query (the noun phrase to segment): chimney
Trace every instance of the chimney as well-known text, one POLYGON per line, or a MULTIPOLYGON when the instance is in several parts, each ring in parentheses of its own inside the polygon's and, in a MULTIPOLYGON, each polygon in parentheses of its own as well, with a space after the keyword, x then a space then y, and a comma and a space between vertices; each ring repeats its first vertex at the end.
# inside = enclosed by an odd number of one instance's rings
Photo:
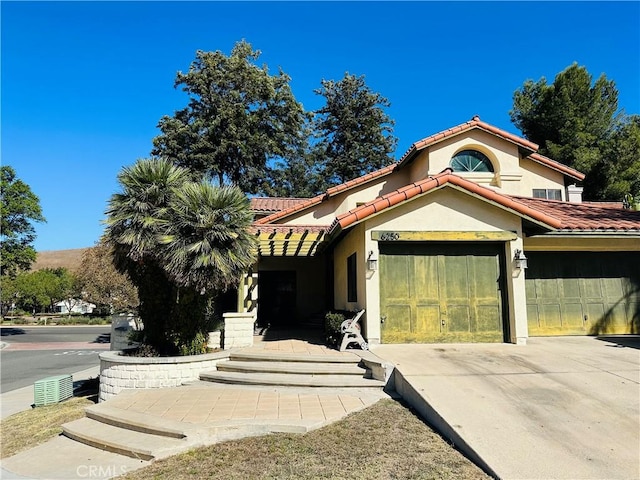
POLYGON ((582 199, 583 187, 575 186, 577 185, 574 184, 567 186, 566 191, 567 201, 574 203, 582 203, 582 199))

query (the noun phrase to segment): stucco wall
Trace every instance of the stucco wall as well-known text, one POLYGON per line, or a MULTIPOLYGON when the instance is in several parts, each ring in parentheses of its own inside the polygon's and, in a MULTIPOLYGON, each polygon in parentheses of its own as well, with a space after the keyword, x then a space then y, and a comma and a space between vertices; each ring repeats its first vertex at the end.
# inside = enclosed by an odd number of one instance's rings
POLYGON ((512 188, 504 190, 504 193, 532 197, 533 195, 533 189, 560 189, 562 193, 562 199, 566 201, 566 194, 564 182, 564 177, 561 173, 544 166, 527 158, 523 158, 520 163, 523 172, 524 172, 521 184, 518 189, 512 188))
POLYGON ((378 179, 335 195, 321 204, 308 211, 304 211, 286 218, 281 223, 285 224, 300 225, 330 225, 337 216, 357 207, 359 203, 365 203, 370 201, 375 197, 384 195, 406 185, 408 181, 408 172, 400 171, 382 177, 378 179))
MULTIPOLYGON (((351 310, 358 310, 362 308, 366 308, 367 303, 365 278, 366 280, 366 260, 365 241, 364 237, 365 233, 363 225, 359 225, 352 229, 347 235, 336 247, 333 254, 334 262, 334 306, 336 309, 351 310), (347 298, 347 258, 354 253, 356 253, 357 279, 357 302, 349 302, 347 298)), ((365 311, 365 316, 369 313, 365 311)))
POLYGON ((526 158, 521 158, 517 145, 481 130, 473 130, 437 143, 420 153, 409 167, 411 181, 416 181, 439 173, 449 166, 452 157, 462 150, 471 149, 484 153, 491 161, 494 168, 494 173, 454 172, 459 176, 483 185, 492 187, 501 193, 514 195, 531 196, 534 188, 545 189, 561 189, 564 200, 566 196, 564 189, 564 175, 526 158))

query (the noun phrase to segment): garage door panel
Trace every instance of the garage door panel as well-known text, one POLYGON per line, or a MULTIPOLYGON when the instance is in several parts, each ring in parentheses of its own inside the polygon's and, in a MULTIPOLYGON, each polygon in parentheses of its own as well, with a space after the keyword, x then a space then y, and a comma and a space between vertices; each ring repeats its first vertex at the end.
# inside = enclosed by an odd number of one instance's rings
POLYGON ((626 319, 630 319, 630 323, 639 327, 640 327, 640 302, 632 302, 627 303, 627 314, 626 319))
POLYGON ((434 256, 413 256, 413 272, 415 280, 415 293, 419 301, 428 301, 437 302, 439 297, 438 270, 438 258, 434 256))
POLYGON ((581 298, 580 280, 577 278, 565 278, 560 282, 562 289, 562 295, 566 298, 574 298, 578 299, 581 298))
POLYGON ((475 298, 479 301, 486 299, 494 300, 496 296, 497 283, 499 278, 499 263, 497 257, 490 257, 488 256, 474 257, 469 256, 470 277, 476 279, 473 283, 473 293, 472 298, 475 298))
POLYGON ((626 305, 621 303, 607 305, 607 310, 605 311, 605 315, 608 316, 606 324, 608 329, 607 333, 627 333, 625 331, 627 312, 626 305))
POLYGON ((412 316, 411 307, 405 304, 397 305, 389 304, 386 310, 385 333, 392 335, 396 335, 400 332, 409 331, 411 330, 411 320, 412 316))
POLYGON ((601 298, 604 296, 604 292, 602 288, 602 279, 598 278, 584 278, 583 281, 583 297, 588 298, 601 298))
POLYGON ((443 296, 448 299, 469 299, 469 274, 467 266, 467 260, 465 256, 452 256, 448 257, 440 256, 439 269, 440 278, 444 280, 443 288, 444 286, 443 296))
POLYGON ((527 310, 533 317, 529 319, 529 334, 533 336, 538 335, 612 334, 637 333, 640 325, 633 320, 638 311, 631 307, 631 303, 637 303, 636 297, 630 293, 639 288, 640 252, 531 252, 527 254, 532 267, 527 271, 526 284, 527 310), (555 292, 552 286, 555 282, 558 286, 555 292), (558 308, 554 309, 554 303, 558 308))
POLYGON ((625 289, 624 283, 622 278, 602 278, 602 287, 605 297, 615 302, 622 295, 624 295, 625 289))
POLYGON ((382 327, 381 340, 385 343, 402 341, 439 342, 503 341, 503 319, 500 280, 500 253, 503 249, 503 245, 437 244, 392 244, 380 243, 381 314, 387 318, 382 327), (411 316, 408 329, 406 321, 398 322, 392 319, 391 307, 400 305, 404 302, 409 308, 405 310, 411 316), (405 278, 405 272, 412 272, 408 277, 409 286, 401 288, 389 285, 394 279, 405 278), (403 274, 391 274, 392 269, 401 269, 403 274), (405 258, 400 262, 394 259, 398 257, 405 258))
POLYGON ((412 269, 407 257, 402 257, 394 256, 389 258, 384 273, 389 279, 389 281, 385 283, 385 296, 388 298, 406 298, 411 295, 411 284, 410 277, 412 269))
POLYGON ((564 302, 562 310, 562 324, 563 328, 569 328, 573 329, 578 328, 582 329, 584 322, 583 317, 584 317, 581 303, 570 303, 564 302))
POLYGON ((560 282, 556 279, 540 279, 535 282, 536 298, 549 298, 553 299, 557 298, 560 287, 560 282))
POLYGON ((540 328, 554 328, 559 329, 562 325, 560 304, 543 304, 539 306, 540 320, 540 328))
POLYGON ((475 331, 482 332, 496 332, 500 330, 500 325, 501 321, 500 314, 500 309, 494 305, 479 305, 476 309, 476 320, 475 331))
POLYGON ((539 309, 537 304, 533 304, 529 303, 527 306, 527 312, 528 326, 529 334, 539 331, 541 326, 540 321, 539 309))
POLYGON ((586 322, 588 330, 595 328, 599 321, 604 317, 605 311, 605 307, 604 303, 587 303, 586 308, 587 322, 586 322))
POLYGON ((440 309, 439 305, 418 305, 416 310, 417 316, 416 314, 417 319, 415 327, 415 331, 420 334, 430 335, 441 334, 442 330, 440 318, 441 318, 440 309))
POLYGON ((446 331, 451 332, 470 332, 470 308, 466 305, 447 305, 447 316, 442 318, 445 321, 446 331))

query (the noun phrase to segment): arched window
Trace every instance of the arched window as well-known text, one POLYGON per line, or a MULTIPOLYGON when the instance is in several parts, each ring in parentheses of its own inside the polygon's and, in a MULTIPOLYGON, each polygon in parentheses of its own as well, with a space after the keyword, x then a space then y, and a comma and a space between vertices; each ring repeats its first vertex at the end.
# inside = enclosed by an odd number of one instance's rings
POLYGON ((476 150, 463 150, 455 155, 451 160, 450 167, 456 172, 494 172, 493 165, 486 155, 476 150))

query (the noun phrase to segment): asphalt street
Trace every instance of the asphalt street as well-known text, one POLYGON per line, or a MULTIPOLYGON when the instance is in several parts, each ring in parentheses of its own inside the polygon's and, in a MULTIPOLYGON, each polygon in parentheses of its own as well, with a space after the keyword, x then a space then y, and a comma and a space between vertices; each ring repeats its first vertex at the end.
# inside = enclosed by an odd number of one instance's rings
POLYGON ((0 351, 0 394, 31 385, 36 381, 53 375, 70 374, 99 364, 99 353, 109 349, 110 325, 99 326, 62 326, 44 327, 2 326, 0 330, 3 347, 0 351))

